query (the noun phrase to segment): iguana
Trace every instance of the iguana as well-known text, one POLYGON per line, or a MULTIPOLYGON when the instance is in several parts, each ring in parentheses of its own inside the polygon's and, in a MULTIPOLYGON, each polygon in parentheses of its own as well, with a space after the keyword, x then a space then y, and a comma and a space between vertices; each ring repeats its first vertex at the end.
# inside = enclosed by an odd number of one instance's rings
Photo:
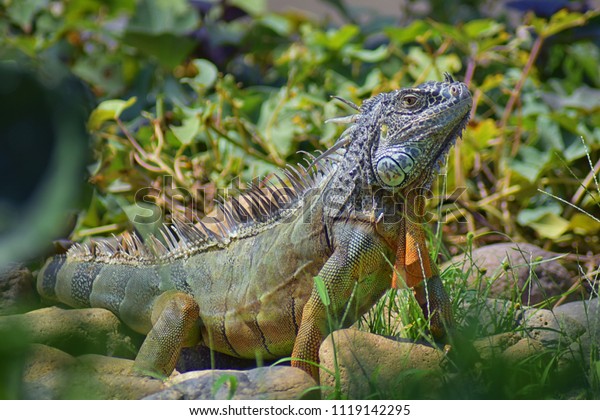
POLYGON ((174 370, 181 348, 200 342, 213 350, 237 357, 272 359, 292 355, 292 365, 303 369, 318 380, 318 349, 329 329, 328 314, 350 323, 366 312, 402 276, 429 318, 433 336, 441 338, 452 323, 451 305, 427 250, 421 218, 424 213, 423 189, 428 189, 451 147, 468 122, 472 100, 466 85, 445 74, 444 82, 432 82, 380 94, 364 101, 360 107, 345 101, 358 112, 333 121, 350 125, 336 143, 327 151, 303 165, 289 167, 279 178, 279 187, 267 182, 222 205, 221 219, 192 224, 176 218, 162 229, 162 240, 152 236, 143 241, 135 234, 126 234, 117 246, 99 240, 92 245, 74 244, 67 253, 50 258, 38 274, 37 287, 42 296, 75 307, 99 307, 109 309, 134 330, 147 335, 134 362, 136 371, 166 377, 174 370), (327 305, 316 283, 317 276, 324 285, 331 303, 327 305))

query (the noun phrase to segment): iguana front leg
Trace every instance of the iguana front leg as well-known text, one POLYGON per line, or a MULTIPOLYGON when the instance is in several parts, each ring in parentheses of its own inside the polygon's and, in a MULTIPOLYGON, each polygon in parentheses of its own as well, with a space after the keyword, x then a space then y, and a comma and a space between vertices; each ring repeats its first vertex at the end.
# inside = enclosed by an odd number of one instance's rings
POLYGON ((154 303, 151 320, 152 328, 143 343, 135 360, 134 369, 141 374, 162 378, 166 378, 173 372, 182 348, 195 344, 199 339, 199 307, 191 295, 177 291, 168 291, 159 296, 154 303))
POLYGON ((420 221, 424 210, 424 199, 421 195, 413 199, 412 205, 402 221, 401 235, 397 250, 392 287, 398 287, 398 274, 402 275, 407 286, 414 289, 415 296, 424 314, 430 321, 431 334, 436 338, 442 338, 453 325, 453 319, 450 300, 443 286, 436 267, 430 258, 426 243, 426 234, 420 221))
MULTIPOLYGON (((318 367, 308 362, 318 363, 318 354, 319 348, 325 336, 329 332, 328 319, 328 309, 334 319, 342 314, 349 303, 354 291, 361 288, 362 283, 372 274, 377 271, 385 264, 385 246, 380 238, 356 225, 348 229, 333 253, 318 274, 325 284, 331 303, 329 309, 325 306, 315 286, 314 285, 309 299, 304 307, 300 327, 295 342, 292 354, 292 366, 298 367, 309 373, 318 381, 318 367)), ((377 278, 370 277, 368 282, 376 282, 381 284, 367 286, 374 291, 370 297, 373 301, 379 298, 382 292, 390 286, 390 278, 384 276, 377 278)))

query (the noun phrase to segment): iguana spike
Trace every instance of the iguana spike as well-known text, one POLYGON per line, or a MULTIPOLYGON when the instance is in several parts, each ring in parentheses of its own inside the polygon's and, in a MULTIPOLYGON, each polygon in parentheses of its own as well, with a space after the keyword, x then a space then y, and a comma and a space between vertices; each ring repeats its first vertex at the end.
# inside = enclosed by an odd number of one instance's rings
POLYGON ((251 217, 252 220, 256 220, 259 215, 261 215, 261 209, 259 204, 254 197, 250 194, 244 194, 243 197, 250 209, 250 213, 251 217))
POLYGON ((296 198, 296 193, 293 188, 290 188, 287 184, 277 172, 275 173, 274 174, 275 178, 277 179, 280 185, 279 187, 274 187, 276 188, 278 192, 285 191, 286 196, 283 200, 290 200, 296 198))
POLYGON ((325 123, 344 124, 350 124, 355 123, 358 117, 358 114, 354 114, 352 115, 340 117, 336 117, 325 120, 325 123))
POLYGON ((239 221, 243 223, 247 222, 251 218, 249 213, 248 212, 236 197, 232 197, 230 202, 232 206, 233 214, 239 221))
POLYGON ((178 247, 178 242, 171 231, 171 229, 167 226, 169 225, 163 225, 160 230, 160 232, 164 239, 169 252, 171 252, 177 249, 178 247))
POLYGON ((255 186, 248 192, 256 201, 258 205, 260 212, 260 216, 267 216, 270 212, 270 204, 266 197, 265 197, 263 192, 255 186))
POLYGON ((148 239, 150 248, 151 248, 156 257, 161 257, 167 254, 168 250, 162 242, 153 234, 149 234, 148 239))
POLYGON ((303 187, 302 185, 296 177, 296 174, 295 174, 288 169, 292 166, 288 165, 283 171, 286 177, 290 182, 293 186, 294 196, 297 196, 300 191, 302 191, 303 187))
POLYGON ((234 217, 233 219, 232 211, 229 207, 225 206, 224 205, 221 209, 223 213, 227 227, 227 228, 230 232, 235 228, 236 224, 234 217))
POLYGON ((346 105, 358 111, 360 110, 360 107, 352 102, 344 98, 337 96, 333 95, 332 97, 331 95, 331 99, 339 100, 340 101, 346 105))
POLYGON ((345 131, 337 142, 330 148, 324 152, 313 160, 312 165, 313 166, 322 160, 328 157, 336 152, 341 148, 345 147, 351 142, 351 137, 343 134, 347 132, 345 131))

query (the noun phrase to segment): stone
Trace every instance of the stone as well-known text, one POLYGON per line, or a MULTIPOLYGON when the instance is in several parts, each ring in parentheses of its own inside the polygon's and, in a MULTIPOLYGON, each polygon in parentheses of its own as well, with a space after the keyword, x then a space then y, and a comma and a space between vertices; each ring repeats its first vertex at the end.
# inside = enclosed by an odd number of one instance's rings
POLYGON ((20 264, 12 264, 7 266, 0 268, 0 315, 10 315, 25 312, 39 307, 39 299, 35 290, 34 284, 35 284, 32 274, 27 268, 20 264))
POLYGON ((162 390, 166 387, 161 380, 139 376, 132 371, 133 361, 125 359, 96 355, 87 355, 76 358, 56 348, 39 344, 31 344, 22 378, 23 388, 23 398, 30 399, 139 399, 162 390))
POLYGON ((502 333, 485 337, 475 340, 473 344, 481 360, 485 361, 494 359, 501 356, 504 351, 518 342, 522 339, 519 334, 512 332, 505 333, 502 333))
POLYGON ((28 350, 28 354, 24 365, 22 379, 22 398, 27 399, 57 399, 61 397, 65 391, 68 384, 69 375, 69 371, 77 362, 74 357, 62 351, 55 348, 39 344, 32 344, 28 350))
POLYGON ((502 352, 501 356, 507 363, 514 364, 518 363, 534 355, 537 355, 545 349, 544 345, 540 341, 527 337, 520 340, 513 345, 509 347, 502 352))
POLYGON ((134 361, 126 359, 91 354, 77 357, 77 369, 72 372, 72 395, 88 399, 140 399, 165 389, 165 385, 162 380, 139 375, 132 370, 134 361))
POLYGON ((98 308, 76 309, 61 309, 57 307, 48 307, 21 314, 0 317, 0 334, 18 328, 26 335, 31 342, 52 346, 76 355, 91 353, 99 353, 114 356, 135 357, 137 350, 137 345, 130 335, 125 334, 121 323, 116 316, 107 310, 98 308))
POLYGON ((315 381, 306 373, 299 369, 287 366, 272 366, 252 369, 247 371, 233 370, 209 370, 188 372, 172 377, 167 384, 168 388, 162 391, 146 397, 146 399, 161 400, 189 400, 193 399, 206 400, 220 400, 224 399, 245 400, 253 399, 276 400, 308 398, 316 398, 318 394, 315 381))
POLYGON ((355 329, 343 329, 335 331, 327 337, 321 346, 319 353, 321 366, 320 379, 325 393, 334 393, 335 397, 344 397, 352 399, 377 398, 393 398, 396 393, 414 392, 414 398, 427 398, 435 389, 435 384, 443 382, 438 378, 443 374, 442 367, 445 362, 445 356, 443 352, 433 347, 424 344, 396 341, 377 335, 355 329), (342 395, 335 394, 336 387, 342 395))
POLYGON ((565 319, 564 320, 566 327, 571 326, 573 320, 586 329, 591 334, 600 338, 600 301, 598 297, 591 299, 567 303, 556 307, 553 311, 559 320, 565 319))
POLYGON ((573 328, 574 324, 582 325, 587 331, 572 342, 569 348, 570 352, 567 356, 572 359, 582 362, 589 369, 591 360, 597 360, 598 354, 600 354, 600 307, 598 297, 593 299, 568 303, 560 306, 554 309, 555 314, 565 329, 573 328))
POLYGON ((442 267, 447 267, 451 265, 464 272, 469 272, 468 282, 471 287, 490 292, 487 296, 496 298, 509 299, 517 298, 519 302, 525 305, 533 305, 541 302, 550 297, 560 295, 568 290, 572 285, 570 273, 556 259, 560 254, 549 252, 531 244, 510 242, 494 244, 474 249, 471 255, 463 254, 453 258, 442 267))
POLYGON ((568 328, 563 329, 557 316, 550 310, 534 308, 524 308, 521 312, 519 319, 519 324, 523 329, 523 333, 528 337, 536 340, 540 342, 546 347, 552 348, 565 347, 578 337, 585 333, 585 328, 575 320, 568 322, 568 328))

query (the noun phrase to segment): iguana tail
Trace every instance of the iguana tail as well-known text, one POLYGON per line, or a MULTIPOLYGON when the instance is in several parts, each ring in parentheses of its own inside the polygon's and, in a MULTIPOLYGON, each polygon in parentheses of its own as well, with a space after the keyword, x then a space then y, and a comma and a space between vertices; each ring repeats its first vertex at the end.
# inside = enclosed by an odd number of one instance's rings
POLYGON ((39 272, 37 280, 37 290, 43 298, 60 302, 76 308, 89 307, 95 307, 108 309, 120 318, 130 327, 136 331, 146 334, 152 327, 150 318, 153 304, 155 300, 161 293, 161 266, 154 264, 136 264, 124 261, 100 261, 93 259, 84 260, 73 253, 51 257, 39 272))

